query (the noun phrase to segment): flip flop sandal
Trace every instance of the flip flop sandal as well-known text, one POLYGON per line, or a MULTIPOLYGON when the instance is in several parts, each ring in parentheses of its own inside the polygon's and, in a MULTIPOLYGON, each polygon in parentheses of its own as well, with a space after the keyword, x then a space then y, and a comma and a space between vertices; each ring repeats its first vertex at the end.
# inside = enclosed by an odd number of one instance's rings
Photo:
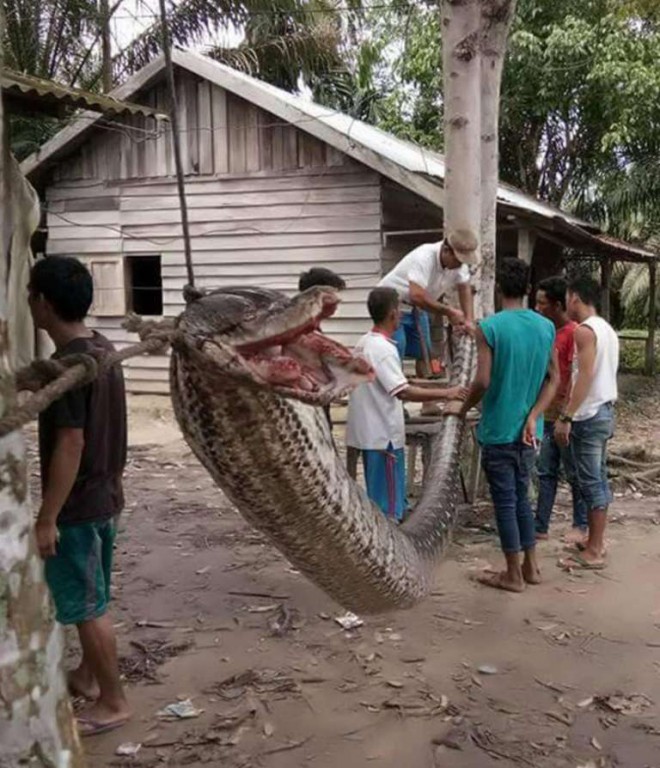
POLYGON ((78 717, 77 720, 79 734, 82 738, 104 734, 120 728, 128 722, 128 718, 124 718, 120 720, 105 723, 83 717, 78 717))
POLYGON ((600 562, 590 562, 586 560, 578 554, 575 554, 565 560, 559 560, 559 566, 565 570, 577 569, 580 570, 590 570, 594 571, 606 569, 607 565, 604 561, 600 562))

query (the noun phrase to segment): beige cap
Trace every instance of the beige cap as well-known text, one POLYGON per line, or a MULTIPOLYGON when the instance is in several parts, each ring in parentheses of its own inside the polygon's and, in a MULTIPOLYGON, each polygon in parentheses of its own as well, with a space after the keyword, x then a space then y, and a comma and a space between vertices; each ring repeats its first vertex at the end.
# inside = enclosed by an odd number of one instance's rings
POLYGON ((457 259, 463 263, 470 264, 476 264, 478 256, 478 241, 473 232, 467 229, 458 229, 451 232, 446 239, 448 244, 454 252, 457 259))

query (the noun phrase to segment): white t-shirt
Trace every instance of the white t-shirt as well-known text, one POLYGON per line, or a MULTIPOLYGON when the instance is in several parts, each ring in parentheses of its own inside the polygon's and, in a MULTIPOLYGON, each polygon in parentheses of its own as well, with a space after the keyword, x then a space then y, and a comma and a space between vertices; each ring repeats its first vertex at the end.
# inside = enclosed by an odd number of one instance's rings
POLYGON ((404 303, 410 303, 409 284, 412 281, 423 287, 436 299, 461 284, 469 283, 470 278, 469 267, 465 263, 455 269, 448 269, 442 266, 439 255, 443 240, 437 243, 422 244, 410 252, 378 283, 378 287, 387 287, 395 289, 404 303))
POLYGON ((375 378, 373 382, 361 384, 351 393, 348 410, 346 436, 346 444, 351 447, 366 450, 385 450, 391 442, 393 449, 403 448, 405 444, 405 427, 403 403, 395 396, 409 385, 403 371, 395 342, 381 333, 371 331, 362 337, 356 346, 355 351, 367 359, 375 371, 375 378))
MULTIPOLYGON (((603 404, 616 401, 618 396, 617 379, 617 373, 619 362, 619 340, 617 334, 611 326, 604 318, 597 316, 592 316, 581 324, 589 327, 593 332, 596 338, 596 354, 595 358, 592 384, 586 397, 572 418, 576 421, 583 421, 593 417, 603 404)), ((574 387, 578 372, 578 356, 576 352, 573 359, 572 381, 574 387)))

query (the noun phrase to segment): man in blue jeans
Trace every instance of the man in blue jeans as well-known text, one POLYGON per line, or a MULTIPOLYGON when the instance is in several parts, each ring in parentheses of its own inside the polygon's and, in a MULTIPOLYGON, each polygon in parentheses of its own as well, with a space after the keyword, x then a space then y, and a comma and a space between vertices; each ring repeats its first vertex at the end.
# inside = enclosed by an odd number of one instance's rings
POLYGON ((536 515, 537 539, 547 539, 550 519, 552 514, 558 484, 560 468, 563 466, 566 479, 571 487, 573 507, 573 529, 565 540, 572 543, 581 542, 586 538, 587 526, 587 510, 577 484, 570 449, 559 445, 554 438, 555 424, 570 396, 572 369, 575 342, 573 336, 578 324, 568 316, 566 305, 566 280, 559 275, 542 280, 537 287, 536 298, 536 310, 554 324, 556 330, 555 343, 560 381, 554 400, 544 414, 544 436, 537 462, 539 488, 536 515))
POLYGON ((605 547, 604 540, 608 507, 612 499, 607 478, 606 454, 608 442, 614 431, 614 404, 618 397, 617 378, 619 359, 619 343, 617 334, 605 319, 598 316, 596 307, 600 299, 600 287, 593 279, 582 276, 569 283, 567 294, 567 308, 570 316, 579 324, 575 332, 576 355, 574 362, 571 396, 555 427, 555 437, 559 444, 570 448, 576 473, 577 484, 588 510, 588 538, 585 544, 578 543, 576 553, 567 561, 559 564, 569 568, 600 569, 605 568, 605 547))
POLYGON ((535 523, 528 496, 528 484, 535 457, 534 445, 542 436, 543 423, 538 419, 553 399, 559 379, 555 353, 553 349, 555 330, 551 322, 537 313, 522 306, 529 289, 529 266, 519 258, 505 258, 498 274, 497 286, 501 297, 502 310, 480 322, 476 334, 478 357, 476 375, 467 398, 459 412, 462 416, 483 399, 482 412, 477 434, 482 450, 482 463, 490 488, 502 550, 506 560, 506 571, 484 574, 477 580, 489 587, 515 592, 522 592, 527 584, 540 583, 540 575, 535 555, 535 523))

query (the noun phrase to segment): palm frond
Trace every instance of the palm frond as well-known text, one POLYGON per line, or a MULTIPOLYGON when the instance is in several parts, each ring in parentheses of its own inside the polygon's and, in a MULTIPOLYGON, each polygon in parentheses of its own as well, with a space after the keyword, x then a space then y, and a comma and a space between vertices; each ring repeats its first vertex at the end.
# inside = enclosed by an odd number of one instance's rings
MULTIPOLYGON (((173 45, 182 47, 201 42, 222 30, 231 28, 244 29, 246 36, 245 45, 239 47, 233 59, 242 69, 248 66, 253 73, 263 73, 266 68, 266 55, 281 56, 296 66, 327 56, 331 38, 336 42, 337 37, 328 35, 328 24, 325 13, 315 14, 316 9, 331 12, 337 7, 323 0, 310 3, 303 0, 182 0, 168 13, 168 25, 173 45)), ((160 22, 156 22, 135 39, 114 61, 115 74, 118 79, 138 69, 160 54, 162 34, 160 22)), ((231 57, 227 48, 216 46, 210 54, 228 63, 231 57)))
MULTIPOLYGON (((650 277, 648 268, 646 264, 639 263, 626 265, 626 270, 620 292, 620 299, 624 312, 624 323, 630 327, 641 327, 646 325, 650 304, 650 277)), ((656 296, 656 309, 660 310, 660 292, 656 296)))
POLYGON ((325 71, 337 64, 337 30, 332 25, 318 24, 308 29, 302 28, 288 33, 244 43, 235 48, 214 47, 205 54, 236 69, 261 78, 271 83, 288 90, 295 90, 300 75, 307 79, 315 72, 325 71))

